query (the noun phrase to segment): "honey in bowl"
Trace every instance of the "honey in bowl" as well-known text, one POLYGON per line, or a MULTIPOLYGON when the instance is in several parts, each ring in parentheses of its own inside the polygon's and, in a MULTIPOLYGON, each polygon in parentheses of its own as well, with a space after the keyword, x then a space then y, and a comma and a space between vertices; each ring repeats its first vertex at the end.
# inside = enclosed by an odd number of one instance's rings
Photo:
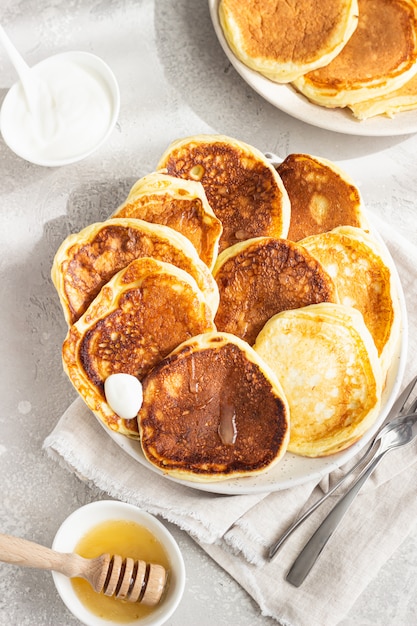
MULTIPOLYGON (((148 529, 133 521, 119 520, 110 520, 101 523, 91 529, 80 539, 74 550, 78 554, 86 558, 94 558, 104 553, 119 554, 124 558, 128 557, 162 565, 167 571, 169 576, 170 566, 169 559, 162 544, 148 529)), ((157 606, 149 606, 139 603, 134 603, 107 596, 102 593, 96 593, 88 582, 80 578, 74 578, 71 582, 75 592, 85 607, 92 613, 104 619, 120 623, 128 623, 147 616, 156 610, 157 606)))

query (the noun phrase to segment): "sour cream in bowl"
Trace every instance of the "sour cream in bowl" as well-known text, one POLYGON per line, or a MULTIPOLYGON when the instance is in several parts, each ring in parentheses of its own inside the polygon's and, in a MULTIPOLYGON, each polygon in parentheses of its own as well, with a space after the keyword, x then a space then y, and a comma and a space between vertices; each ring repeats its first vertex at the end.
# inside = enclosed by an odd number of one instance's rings
POLYGON ((0 113, 0 126, 3 139, 12 151, 25 160, 43 166, 60 166, 72 163, 86 158, 101 146, 113 130, 119 114, 120 104, 120 94, 117 81, 112 71, 102 59, 88 52, 74 51, 63 53, 47 58, 31 68, 30 75, 31 87, 29 100, 20 81, 13 85, 6 95, 0 113))

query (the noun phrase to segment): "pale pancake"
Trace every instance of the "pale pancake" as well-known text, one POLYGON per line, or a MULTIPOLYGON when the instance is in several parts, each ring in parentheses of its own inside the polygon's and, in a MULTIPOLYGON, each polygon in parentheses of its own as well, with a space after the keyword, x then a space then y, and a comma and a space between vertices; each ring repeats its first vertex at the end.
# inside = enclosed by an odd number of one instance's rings
POLYGON ((289 451, 299 455, 310 457, 326 456, 341 451, 354 443, 372 426, 379 413, 382 388, 382 375, 375 345, 359 311, 339 304, 322 303, 276 315, 267 323, 258 336, 254 348, 275 373, 282 386, 290 408, 291 421, 289 451))
POLYGON ((294 241, 298 241, 308 236, 328 231, 340 225, 349 225, 365 229, 369 228, 365 213, 360 192, 351 179, 342 169, 332 162, 326 159, 306 154, 289 154, 277 168, 289 196, 291 204, 291 217, 289 230, 287 238, 294 241))
POLYGON ((259 236, 287 237, 290 218, 290 204, 287 192, 276 170, 259 150, 240 141, 223 135, 198 135, 173 142, 161 157, 157 168, 172 176, 199 181, 203 185, 210 205, 223 227, 223 232, 220 239, 220 251, 240 241, 259 236))
POLYGON ((357 228, 349 227, 339 227, 330 232, 306 238, 299 242, 322 264, 334 281, 341 304, 354 307, 360 311, 373 338, 379 355, 384 376, 391 364, 399 338, 400 330, 400 306, 389 260, 376 240, 370 235, 357 228))
POLYGON ((262 473, 274 466, 286 451, 289 433, 289 418, 288 405, 282 389, 273 372, 247 344, 234 336, 223 333, 206 333, 186 341, 150 372, 143 382, 143 404, 138 416, 142 449, 148 461, 170 476, 191 481, 216 481, 262 473))
POLYGON ((150 222, 168 226, 181 233, 189 239, 196 249, 201 259, 211 270, 217 257, 219 240, 222 232, 222 226, 220 221, 214 214, 208 202, 203 186, 199 182, 181 179, 156 172, 145 176, 136 182, 131 189, 124 203, 113 213, 112 217, 137 218, 150 222))
POLYGON ((339 55, 325 67, 308 73, 294 81, 294 86, 312 102, 329 107, 341 107, 384 95, 399 88, 414 76, 417 72, 417 6, 414 0, 359 0, 359 20, 357 29, 339 55))
POLYGON ((367 100, 356 104, 348 105, 356 119, 365 120, 372 117, 379 116, 386 116, 392 118, 398 113, 413 110, 417 108, 417 74, 407 82, 403 86, 384 96, 367 100))
POLYGON ((307 0, 289 3, 278 0, 265 0, 261 3, 256 0, 219 0, 219 19, 225 38, 236 57, 247 66, 257 71, 274 81, 286 83, 307 72, 328 64, 340 52, 355 30, 358 20, 358 7, 357 0, 336 0, 329 2, 314 2, 307 0))
POLYGON ((283 310, 297 308, 324 301, 337 302, 337 293, 332 279, 322 266, 304 247, 288 240, 268 238, 255 238, 230 247, 220 254, 213 272, 220 292, 220 302, 215 321, 218 330, 235 334, 252 345, 258 333, 269 318, 283 310))
POLYGON ((68 324, 74 323, 86 310, 88 306, 110 278, 136 258, 150 257, 171 263, 190 273, 204 294, 214 313, 217 309, 219 296, 216 284, 207 266, 202 262, 190 241, 178 232, 166 226, 146 222, 138 219, 114 218, 106 221, 92 224, 79 232, 68 236, 60 246, 55 256, 51 272, 52 279, 59 295, 64 314, 68 324))
POLYGON ((125 420, 115 414, 106 401, 104 391, 104 382, 109 375, 119 372, 133 375, 141 380, 153 367, 182 342, 194 335, 215 330, 211 311, 195 281, 187 272, 170 264, 149 258, 142 258, 134 261, 110 280, 78 321, 70 327, 63 345, 63 366, 73 385, 95 415, 109 428, 122 434, 133 437, 138 437, 137 419, 125 420))

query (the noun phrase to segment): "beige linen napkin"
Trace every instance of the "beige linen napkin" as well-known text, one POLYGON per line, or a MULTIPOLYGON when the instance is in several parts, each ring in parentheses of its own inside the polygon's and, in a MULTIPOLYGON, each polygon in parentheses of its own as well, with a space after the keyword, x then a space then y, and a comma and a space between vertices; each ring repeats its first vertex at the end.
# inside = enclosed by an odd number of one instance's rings
MULTIPOLYGON (((166 479, 140 465, 116 445, 81 400, 77 399, 66 411, 44 443, 46 452, 84 480, 93 484, 114 498, 132 503, 177 525, 186 531, 251 594, 265 615, 273 617, 284 626, 332 626, 342 620, 359 595, 411 530, 417 517, 417 443, 393 452, 385 458, 352 505, 347 515, 302 586, 296 589, 285 581, 285 575, 297 554, 334 502, 334 495, 288 539, 272 563, 265 560, 267 549, 299 514, 301 508, 309 506, 345 469, 337 470, 319 484, 310 483, 280 492, 251 495, 227 496, 201 492, 166 479)), ((417 373, 417 311, 413 306, 417 298, 417 249, 377 219, 376 224, 396 263, 408 304, 409 328, 409 350, 404 384, 417 373)))

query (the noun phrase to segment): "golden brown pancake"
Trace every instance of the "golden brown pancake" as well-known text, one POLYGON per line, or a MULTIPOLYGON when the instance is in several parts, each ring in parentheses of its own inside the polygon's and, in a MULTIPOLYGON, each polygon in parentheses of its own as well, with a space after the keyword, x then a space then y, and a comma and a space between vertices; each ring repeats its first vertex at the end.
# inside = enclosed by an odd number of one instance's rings
POLYGON ((254 348, 275 373, 281 384, 289 404, 291 419, 290 439, 288 450, 299 455, 311 457, 324 456, 338 452, 352 445, 372 426, 379 413, 382 388, 382 375, 375 345, 359 311, 353 308, 337 304, 323 303, 294 310, 282 312, 269 320, 258 336, 254 348))
POLYGON ((206 333, 185 342, 153 369, 143 382, 143 404, 138 416, 142 449, 149 462, 170 476, 191 481, 216 481, 261 473, 275 465, 285 452, 288 443, 289 427, 288 405, 279 383, 272 371, 246 343, 231 335, 220 333, 206 333))
POLYGON ((138 219, 117 218, 92 224, 81 231, 67 237, 56 253, 51 272, 52 279, 59 295, 65 316, 69 325, 75 322, 86 310, 88 306, 110 278, 136 258, 151 257, 174 264, 192 275, 203 292, 214 313, 217 309, 219 298, 217 287, 209 270, 199 257, 194 247, 188 239, 176 231, 166 226, 149 223, 138 219))
POLYGON ((373 338, 381 361, 382 369, 384 376, 391 363, 399 337, 400 312, 398 298, 391 270, 385 255, 375 239, 360 229, 351 227, 339 227, 330 232, 306 238, 300 242, 322 265, 334 280, 341 304, 354 307, 360 311, 373 338))
POLYGON ((247 0, 243 3, 239 0, 219 0, 219 18, 225 38, 234 54, 246 65, 276 82, 288 82, 307 72, 326 65, 340 52, 355 30, 358 20, 358 9, 357 0, 336 0, 329 2, 317 2, 310 0, 303 0, 295 2, 283 2, 279 0, 247 0))
POLYGON ((359 0, 359 20, 357 29, 338 56, 326 66, 308 73, 294 81, 294 86, 313 102, 329 107, 346 106, 383 95, 400 87, 413 77, 417 72, 417 7, 414 0, 359 0))
POLYGON ((357 119, 362 120, 377 116, 386 116, 392 118, 398 113, 413 110, 417 108, 417 74, 407 82, 403 86, 385 95, 358 103, 350 105, 349 106, 353 114, 357 119))
POLYGON ((213 271, 220 293, 220 303, 215 319, 216 326, 219 331, 232 333, 253 345, 258 333, 270 317, 283 310, 297 308, 324 301, 337 302, 337 295, 333 281, 321 265, 306 249, 294 242, 287 240, 268 238, 255 238, 231 247, 221 253, 213 271))
POLYGON ((159 161, 158 168, 172 176, 200 181, 204 188, 210 205, 224 227, 220 242, 220 251, 240 241, 259 236, 287 237, 290 217, 290 204, 286 190, 276 170, 261 152, 245 143, 222 135, 198 135, 177 141, 170 145, 159 161))
POLYGON ((363 210, 362 200, 359 191, 347 174, 329 160, 306 154, 290 154, 277 168, 288 193, 291 204, 291 217, 289 230, 287 238, 294 241, 298 241, 308 236, 328 231, 340 225, 349 225, 362 228, 368 228, 368 223, 363 210))
POLYGON ((211 311, 195 281, 188 273, 171 264, 148 258, 142 258, 134 261, 110 280, 76 323, 70 327, 63 346, 63 366, 72 383, 91 410, 110 429, 132 437, 138 437, 137 419, 125 420, 115 414, 105 400, 104 383, 109 374, 124 373, 135 376, 140 380, 160 361, 182 342, 194 335, 215 330, 211 311))
POLYGON ((125 202, 113 213, 112 217, 137 218, 150 222, 168 226, 181 233, 189 239, 196 249, 203 262, 212 269, 218 253, 218 245, 222 229, 221 223, 214 214, 208 202, 203 186, 199 182, 172 177, 161 173, 155 172, 143 177, 135 183, 131 189, 125 202))

